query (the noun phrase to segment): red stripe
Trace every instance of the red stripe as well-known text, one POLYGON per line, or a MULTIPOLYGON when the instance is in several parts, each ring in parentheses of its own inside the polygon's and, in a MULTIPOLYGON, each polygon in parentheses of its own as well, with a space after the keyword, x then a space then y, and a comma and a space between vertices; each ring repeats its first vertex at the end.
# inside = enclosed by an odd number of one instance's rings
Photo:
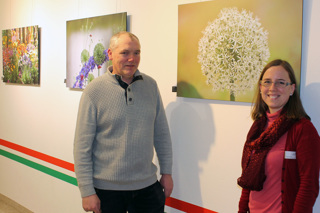
MULTIPOLYGON (((39 159, 52 164, 71 171, 74 172, 74 164, 67 162, 51 156, 44 154, 28 148, 0 139, 0 145, 4 146, 28 155, 39 159)), ((166 199, 166 205, 172 208, 188 213, 219 213, 217 212, 200 207, 183 201, 170 197, 166 199)))
POLYGON ((0 145, 2 145, 9 148, 20 152, 28 155, 39 159, 52 164, 74 172, 74 166, 73 164, 59 159, 42 153, 36 151, 19 145, 13 143, 0 139, 0 145))
POLYGON ((219 213, 217 212, 200 207, 183 201, 170 197, 166 199, 166 206, 168 206, 184 212, 189 213, 219 213))

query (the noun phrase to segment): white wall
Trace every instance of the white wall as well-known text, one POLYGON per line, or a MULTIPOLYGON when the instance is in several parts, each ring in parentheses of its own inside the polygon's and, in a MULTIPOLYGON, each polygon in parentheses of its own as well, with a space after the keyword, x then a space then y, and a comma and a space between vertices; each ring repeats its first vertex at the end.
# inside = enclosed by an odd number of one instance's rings
MULTIPOLYGON (((41 87, 11 85, 0 82, 0 138, 55 157, 73 163, 73 141, 76 117, 81 92, 68 89, 64 83, 66 76, 66 21, 127 11, 129 18, 129 30, 139 36, 142 46, 142 55, 140 70, 154 77, 158 82, 165 106, 172 135, 174 152, 174 175, 175 187, 172 197, 215 211, 226 213, 236 212, 240 191, 236 181, 240 174, 240 159, 245 136, 252 122, 250 118, 250 104, 210 100, 179 98, 170 90, 177 82, 177 48, 178 26, 178 5, 200 1, 182 0, 93 0, 89 1, 79 0, 0 0, 0 30, 35 25, 41 27, 41 87)), ((11 160, 0 155, 0 192, 35 212, 66 212, 83 212, 78 188, 72 185, 11 160)), ((320 16, 320 0, 304 0, 304 7, 301 94, 304 105, 319 132, 320 130, 320 97, 320 75, 318 62, 320 53, 320 30, 318 23, 320 16)), ((319 198, 314 208, 315 212, 320 212, 320 201, 319 198)), ((179 212, 168 207, 167 212, 179 212)), ((0 70, 2 76, 2 54, 0 70)))

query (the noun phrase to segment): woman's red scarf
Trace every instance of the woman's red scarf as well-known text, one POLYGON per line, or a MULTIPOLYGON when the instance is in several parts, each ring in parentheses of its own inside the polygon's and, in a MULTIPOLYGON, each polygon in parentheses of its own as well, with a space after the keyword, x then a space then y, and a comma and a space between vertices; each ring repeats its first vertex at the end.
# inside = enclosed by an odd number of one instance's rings
POLYGON ((267 118, 264 116, 258 120, 255 121, 249 131, 246 142, 244 146, 242 160, 242 174, 237 181, 239 186, 243 188, 251 190, 260 191, 263 189, 263 184, 266 178, 265 171, 265 160, 267 155, 269 151, 272 147, 279 139, 283 134, 287 132, 294 122, 294 120, 286 118, 286 113, 282 113, 266 130, 264 130, 267 123, 267 118))

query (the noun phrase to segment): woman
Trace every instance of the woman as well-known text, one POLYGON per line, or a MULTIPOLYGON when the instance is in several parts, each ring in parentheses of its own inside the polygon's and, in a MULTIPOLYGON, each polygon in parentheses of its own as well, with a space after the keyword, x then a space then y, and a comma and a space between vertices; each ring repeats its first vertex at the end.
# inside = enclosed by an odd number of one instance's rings
POLYGON ((295 90, 296 84, 296 80, 293 69, 288 62, 278 59, 267 64, 261 73, 257 90, 256 99, 251 115, 254 122, 248 133, 242 156, 242 174, 237 183, 243 188, 239 203, 239 213, 256 213, 269 212, 276 213, 280 212, 289 213, 311 213, 319 191, 320 149, 320 139, 316 129, 311 122, 309 117, 304 110, 299 96, 295 90))

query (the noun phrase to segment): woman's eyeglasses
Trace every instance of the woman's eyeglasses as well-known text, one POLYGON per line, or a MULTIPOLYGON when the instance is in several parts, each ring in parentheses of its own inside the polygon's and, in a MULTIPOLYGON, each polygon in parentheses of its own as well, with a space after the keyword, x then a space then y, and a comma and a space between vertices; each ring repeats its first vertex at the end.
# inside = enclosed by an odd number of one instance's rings
POLYGON ((284 88, 288 86, 288 85, 292 85, 294 83, 291 83, 281 80, 273 82, 270 80, 261 80, 260 82, 260 86, 261 85, 268 88, 268 87, 272 87, 271 86, 274 82, 275 87, 280 88, 284 88))

